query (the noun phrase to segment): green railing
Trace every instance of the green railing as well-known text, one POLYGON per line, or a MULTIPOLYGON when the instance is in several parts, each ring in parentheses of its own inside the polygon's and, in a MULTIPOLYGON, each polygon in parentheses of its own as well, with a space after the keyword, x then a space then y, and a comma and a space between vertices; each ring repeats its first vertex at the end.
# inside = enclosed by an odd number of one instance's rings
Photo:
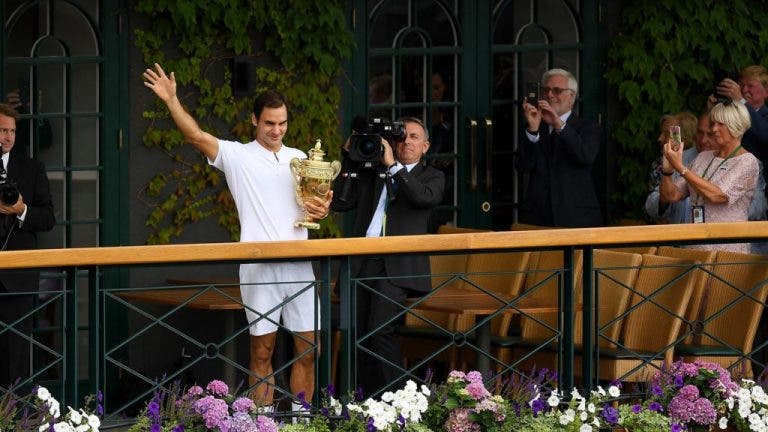
MULTIPOLYGON (((498 307, 477 314, 474 322, 458 330, 444 326, 419 312, 450 283, 440 285, 422 299, 410 301, 392 321, 410 314, 423 317, 445 340, 435 351, 399 370, 405 378, 424 379, 423 368, 451 349, 456 349, 460 361, 484 365, 489 380, 511 373, 526 373, 527 363, 537 355, 555 351, 561 388, 592 387, 600 380, 600 358, 606 351, 598 342, 604 339, 642 363, 624 376, 662 360, 667 349, 643 353, 607 336, 610 325, 657 301, 678 282, 675 278, 645 294, 628 285, 623 287, 642 300, 603 325, 599 325, 601 280, 610 280, 612 268, 595 267, 592 258, 594 249, 630 245, 699 243, 765 240, 768 236, 768 221, 728 224, 622 227, 413 236, 367 239, 338 239, 274 242, 115 247, 3 252, 0 269, 47 268, 63 269, 58 278, 67 282, 60 289, 33 293, 39 299, 36 309, 27 314, 38 320, 54 304, 56 317, 31 335, 19 335, 31 342, 34 368, 30 375, 22 378, 22 386, 45 382, 65 404, 77 405, 84 394, 102 391, 108 416, 117 416, 142 406, 156 389, 189 376, 212 362, 218 365, 213 377, 227 379, 232 387, 243 381, 242 392, 254 386, 246 357, 240 348, 249 335, 242 304, 232 283, 211 283, 133 287, 103 285, 102 273, 111 269, 140 269, 145 266, 310 260, 316 264, 318 280, 306 281, 306 289, 319 292, 316 310, 322 311, 317 364, 317 390, 329 383, 334 373, 341 393, 356 389, 355 358, 365 346, 355 327, 355 290, 367 289, 369 282, 349 276, 349 261, 357 256, 378 256, 388 254, 479 254, 525 251, 561 250, 564 264, 552 267, 536 286, 508 298, 474 281, 479 277, 512 277, 517 273, 500 270, 469 274, 458 272, 446 275, 449 282, 462 281, 466 287, 496 300, 498 307), (549 328, 552 336, 526 346, 527 351, 506 362, 501 358, 487 332, 494 322, 510 314, 549 328), (136 366, 136 358, 153 356, 149 348, 164 345, 172 337, 195 350, 158 373, 147 373, 136 366), (557 283, 556 321, 547 321, 527 304, 538 288, 551 281, 557 283), (196 333, 197 327, 177 318, 179 314, 217 313, 226 315, 224 334, 214 337, 196 333), (573 321, 581 313, 581 345, 576 345, 573 321), (575 278, 576 254, 583 253, 583 273, 575 278), (141 298, 148 293, 167 293, 164 301, 141 298), (78 358, 78 346, 87 345, 88 358, 78 358), (331 322, 331 310, 338 307, 338 324, 331 322), (574 288, 580 282, 584 288, 579 296, 574 288), (115 327, 112 316, 125 320, 115 327), (335 352, 339 358, 333 370, 335 352), (331 292, 334 285, 337 298, 331 292)), ((719 342, 724 353, 708 352, 753 360, 755 367, 765 366, 752 357, 768 343, 759 341, 749 353, 717 334, 707 332, 707 325, 746 301, 764 307, 763 279, 747 287, 733 287, 738 293, 702 321, 693 321, 668 308, 659 307, 686 324, 670 348, 697 337, 719 342)), ((717 271, 701 263, 689 265, 679 273, 706 272, 715 280, 727 283, 717 271)), ((295 359, 275 363, 274 377, 279 377, 295 359)), ((16 333, 15 323, 0 323, 0 334, 16 333)), ((291 394, 286 384, 276 382, 276 396, 291 394)), ((211 318, 198 318, 196 325, 211 318)), ((758 260, 749 265, 766 265, 758 260)))

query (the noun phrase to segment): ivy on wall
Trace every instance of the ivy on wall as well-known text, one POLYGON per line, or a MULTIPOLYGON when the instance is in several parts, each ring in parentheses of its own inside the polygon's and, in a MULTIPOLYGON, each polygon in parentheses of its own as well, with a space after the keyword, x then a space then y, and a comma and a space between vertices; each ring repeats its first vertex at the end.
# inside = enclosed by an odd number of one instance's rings
MULTIPOLYGON (((291 0, 289 5, 280 0, 200 0, 172 1, 140 0, 136 5, 137 12, 149 18, 149 28, 135 30, 135 44, 141 51, 147 67, 158 62, 167 71, 174 71, 177 81, 179 98, 204 129, 219 137, 233 137, 243 142, 252 141, 254 132, 250 120, 254 95, 267 88, 276 88, 286 96, 289 104, 289 127, 285 139, 285 144, 307 151, 319 137, 329 158, 338 158, 340 145, 338 110, 341 96, 337 85, 344 59, 350 55, 353 46, 352 37, 346 26, 342 1, 291 0), (236 57, 253 62, 254 94, 246 97, 235 97, 231 85, 230 61, 236 57)), ((212 217, 228 231, 232 240, 239 240, 239 222, 236 209, 221 172, 209 166, 201 154, 192 151, 174 126, 164 105, 159 100, 154 109, 143 113, 150 123, 143 136, 144 145, 164 153, 173 161, 175 168, 169 172, 157 174, 146 186, 143 199, 152 209, 145 223, 152 230, 147 242, 151 244, 167 243, 180 235, 189 224, 212 217)), ((338 236, 339 232, 332 218, 326 218, 317 236, 338 236)))
POLYGON ((651 161, 661 155, 657 140, 660 117, 664 114, 688 110, 698 114, 703 109, 708 95, 712 92, 715 82, 724 73, 738 80, 738 72, 742 67, 754 64, 768 65, 768 25, 768 11, 761 0, 735 0, 724 2, 717 0, 687 1, 663 0, 629 2, 622 12, 621 32, 609 43, 607 78, 609 85, 618 92, 619 103, 627 110, 619 114, 620 120, 614 124, 610 140, 620 147, 617 180, 617 194, 612 199, 623 208, 625 217, 640 218, 648 187, 648 171, 651 161))

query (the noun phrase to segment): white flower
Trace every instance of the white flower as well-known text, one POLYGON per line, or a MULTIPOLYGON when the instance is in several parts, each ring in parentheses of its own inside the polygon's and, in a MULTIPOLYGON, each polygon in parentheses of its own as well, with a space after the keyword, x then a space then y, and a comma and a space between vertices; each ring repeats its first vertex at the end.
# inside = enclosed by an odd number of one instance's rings
POLYGON ((430 396, 431 393, 429 388, 426 385, 422 384, 421 387, 421 393, 425 395, 426 396, 430 396))
POLYGON ((610 386, 608 390, 608 394, 612 397, 616 398, 617 397, 620 395, 620 390, 618 386, 613 385, 611 386, 610 386))
POLYGON ((40 386, 37 390, 37 398, 44 402, 48 400, 51 396, 50 392, 44 387, 40 386))
POLYGON ((592 426, 588 424, 584 424, 580 427, 579 432, 592 432, 593 430, 592 426))
POLYGON ((604 389, 600 386, 598 386, 598 388, 597 392, 598 396, 602 397, 606 395, 606 393, 604 389))
POLYGON ((76 427, 75 426, 75 431, 78 432, 87 432, 91 430, 90 426, 86 424, 87 425, 80 425, 76 427))
POLYGON ((560 402, 560 398, 557 396, 556 392, 554 392, 548 397, 547 402, 550 407, 554 407, 558 406, 560 402))
POLYGON ((726 429, 728 425, 728 421, 726 417, 721 417, 719 420, 718 425, 720 429, 726 429))
MULTIPOLYGON (((87 415, 87 419, 88 425, 92 428, 94 432, 97 432, 101 424, 100 421, 99 417, 95 415, 87 415)), ((339 412, 337 415, 340 415, 340 410, 339 412)))
POLYGON ((79 425, 82 421, 82 417, 80 413, 72 408, 68 406, 69 411, 69 415, 70 421, 74 423, 79 425))
POLYGON ((581 412, 580 416, 580 420, 583 422, 586 422, 588 418, 588 414, 585 412, 581 412))
POLYGON ((47 401, 49 412, 49 414, 54 418, 59 418, 60 414, 60 407, 59 403, 56 399, 52 398, 51 398, 47 401))
POLYGON ((53 425, 54 431, 55 432, 76 432, 73 426, 71 425, 67 422, 60 422, 53 425))
POLYGON ((596 412, 596 406, 592 403, 590 403, 587 408, 588 411, 593 414, 596 412))

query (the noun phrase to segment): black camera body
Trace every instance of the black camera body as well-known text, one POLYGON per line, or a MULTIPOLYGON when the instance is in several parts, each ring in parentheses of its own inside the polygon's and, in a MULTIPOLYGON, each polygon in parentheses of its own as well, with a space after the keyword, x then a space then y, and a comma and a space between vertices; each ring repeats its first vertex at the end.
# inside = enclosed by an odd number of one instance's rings
POLYGON ((370 168, 379 165, 384 151, 381 141, 382 137, 392 144, 404 140, 406 135, 404 123, 381 118, 375 118, 367 125, 364 131, 357 130, 350 136, 349 157, 352 161, 360 163, 364 168, 370 168))
POLYGON ((5 205, 13 205, 18 201, 20 193, 16 184, 13 180, 7 179, 0 179, 0 202, 5 205))

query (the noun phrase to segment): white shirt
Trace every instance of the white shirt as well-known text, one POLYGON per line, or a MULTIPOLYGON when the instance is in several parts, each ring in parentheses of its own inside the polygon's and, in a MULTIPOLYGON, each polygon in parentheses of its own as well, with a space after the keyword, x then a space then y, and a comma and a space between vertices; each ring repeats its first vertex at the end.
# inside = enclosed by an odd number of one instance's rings
MULTIPOLYGON (((387 194, 386 191, 386 182, 381 191, 377 207, 366 232, 366 237, 378 237, 382 236, 382 228, 385 227, 385 207, 387 194)), ((397 173, 400 169, 405 168, 409 173, 418 162, 404 166, 400 162, 396 162, 395 165, 389 168, 389 175, 391 176, 397 173)))

